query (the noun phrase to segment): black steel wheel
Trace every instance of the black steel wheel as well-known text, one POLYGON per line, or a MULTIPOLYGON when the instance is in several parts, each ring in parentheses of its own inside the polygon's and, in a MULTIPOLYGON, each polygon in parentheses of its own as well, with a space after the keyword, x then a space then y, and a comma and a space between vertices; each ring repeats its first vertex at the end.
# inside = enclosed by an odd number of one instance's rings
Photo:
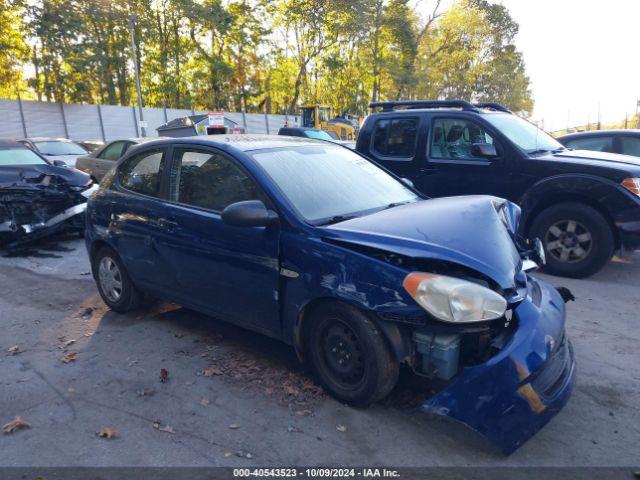
POLYGON ((366 406, 386 396, 393 388, 397 382, 399 371, 399 365, 386 343, 380 331, 366 314, 353 307, 336 302, 322 304, 314 310, 305 331, 305 344, 311 366, 314 372, 327 391, 342 402, 357 406, 366 406))

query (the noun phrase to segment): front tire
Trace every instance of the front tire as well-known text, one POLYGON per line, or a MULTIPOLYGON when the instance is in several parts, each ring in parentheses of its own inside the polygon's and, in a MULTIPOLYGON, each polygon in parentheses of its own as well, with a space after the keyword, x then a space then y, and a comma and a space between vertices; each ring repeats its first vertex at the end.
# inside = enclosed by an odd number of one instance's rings
POLYGON ((136 308, 140 305, 142 298, 142 294, 135 286, 131 280, 120 258, 115 251, 108 247, 103 247, 97 253, 93 259, 92 264, 92 269, 100 295, 104 302, 110 309, 120 313, 126 313, 136 308))
POLYGON ((596 209, 585 204, 573 202, 564 202, 550 207, 541 212, 533 221, 530 231, 530 238, 540 238, 544 246, 547 262, 543 271, 556 275, 575 278, 583 278, 598 272, 612 257, 615 246, 613 232, 605 217, 596 209))
POLYGON ((305 342, 311 367, 316 376, 328 392, 340 401, 355 406, 367 406, 387 396, 397 383, 399 372, 399 365, 387 345, 381 333, 372 321, 362 312, 353 307, 336 302, 322 304, 312 313, 305 336, 305 342))

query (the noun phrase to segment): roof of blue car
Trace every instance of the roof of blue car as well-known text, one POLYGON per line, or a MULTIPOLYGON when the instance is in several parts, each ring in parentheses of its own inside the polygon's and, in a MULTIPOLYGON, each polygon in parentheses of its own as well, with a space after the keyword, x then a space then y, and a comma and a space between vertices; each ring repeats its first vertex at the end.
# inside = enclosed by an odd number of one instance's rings
POLYGON ((229 146, 242 151, 248 151, 264 149, 311 145, 322 145, 326 146, 328 142, 301 137, 295 137, 279 135, 229 134, 231 135, 208 135, 185 137, 168 138, 158 139, 157 144, 172 143, 190 143, 202 145, 210 145, 216 147, 229 146))

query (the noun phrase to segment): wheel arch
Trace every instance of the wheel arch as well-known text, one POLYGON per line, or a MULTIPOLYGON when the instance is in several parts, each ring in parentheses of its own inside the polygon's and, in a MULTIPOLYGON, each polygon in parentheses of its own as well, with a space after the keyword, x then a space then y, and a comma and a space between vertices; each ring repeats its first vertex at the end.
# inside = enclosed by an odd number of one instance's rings
MULTIPOLYGON (((562 203, 580 203, 586 205, 595 209, 605 218, 613 234, 615 247, 618 250, 621 246, 621 239, 618 230, 615 226, 615 222, 610 212, 597 200, 592 193, 587 193, 587 188, 582 188, 562 191, 554 185, 546 182, 543 184, 537 184, 524 195, 519 203, 523 209, 524 215, 522 230, 523 233, 528 236, 535 219, 539 214, 549 207, 562 203)), ((599 188, 609 189, 608 185, 599 179, 589 179, 588 183, 597 182, 599 188)), ((564 177, 559 181, 566 182, 567 178, 564 177)), ((580 177, 581 183, 585 181, 585 177, 580 177)))

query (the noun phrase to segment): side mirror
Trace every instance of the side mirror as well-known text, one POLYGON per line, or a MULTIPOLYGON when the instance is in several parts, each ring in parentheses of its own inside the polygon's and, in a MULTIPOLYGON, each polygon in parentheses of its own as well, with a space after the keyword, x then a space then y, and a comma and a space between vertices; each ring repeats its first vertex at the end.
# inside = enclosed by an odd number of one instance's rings
POLYGON ((222 221, 228 225, 240 227, 265 227, 275 222, 278 217, 276 213, 267 209, 263 202, 258 200, 245 201, 237 202, 227 206, 223 211, 221 215, 222 221))
POLYGON ((494 145, 486 143, 476 143, 471 145, 471 152, 474 156, 478 157, 489 158, 493 158, 498 156, 497 151, 494 145))
POLYGON ((67 167, 67 165, 64 161, 60 160, 53 160, 53 165, 59 167, 67 167))
POLYGON ((414 184, 410 179, 402 177, 400 180, 406 185, 410 187, 410 188, 414 188, 414 184))

